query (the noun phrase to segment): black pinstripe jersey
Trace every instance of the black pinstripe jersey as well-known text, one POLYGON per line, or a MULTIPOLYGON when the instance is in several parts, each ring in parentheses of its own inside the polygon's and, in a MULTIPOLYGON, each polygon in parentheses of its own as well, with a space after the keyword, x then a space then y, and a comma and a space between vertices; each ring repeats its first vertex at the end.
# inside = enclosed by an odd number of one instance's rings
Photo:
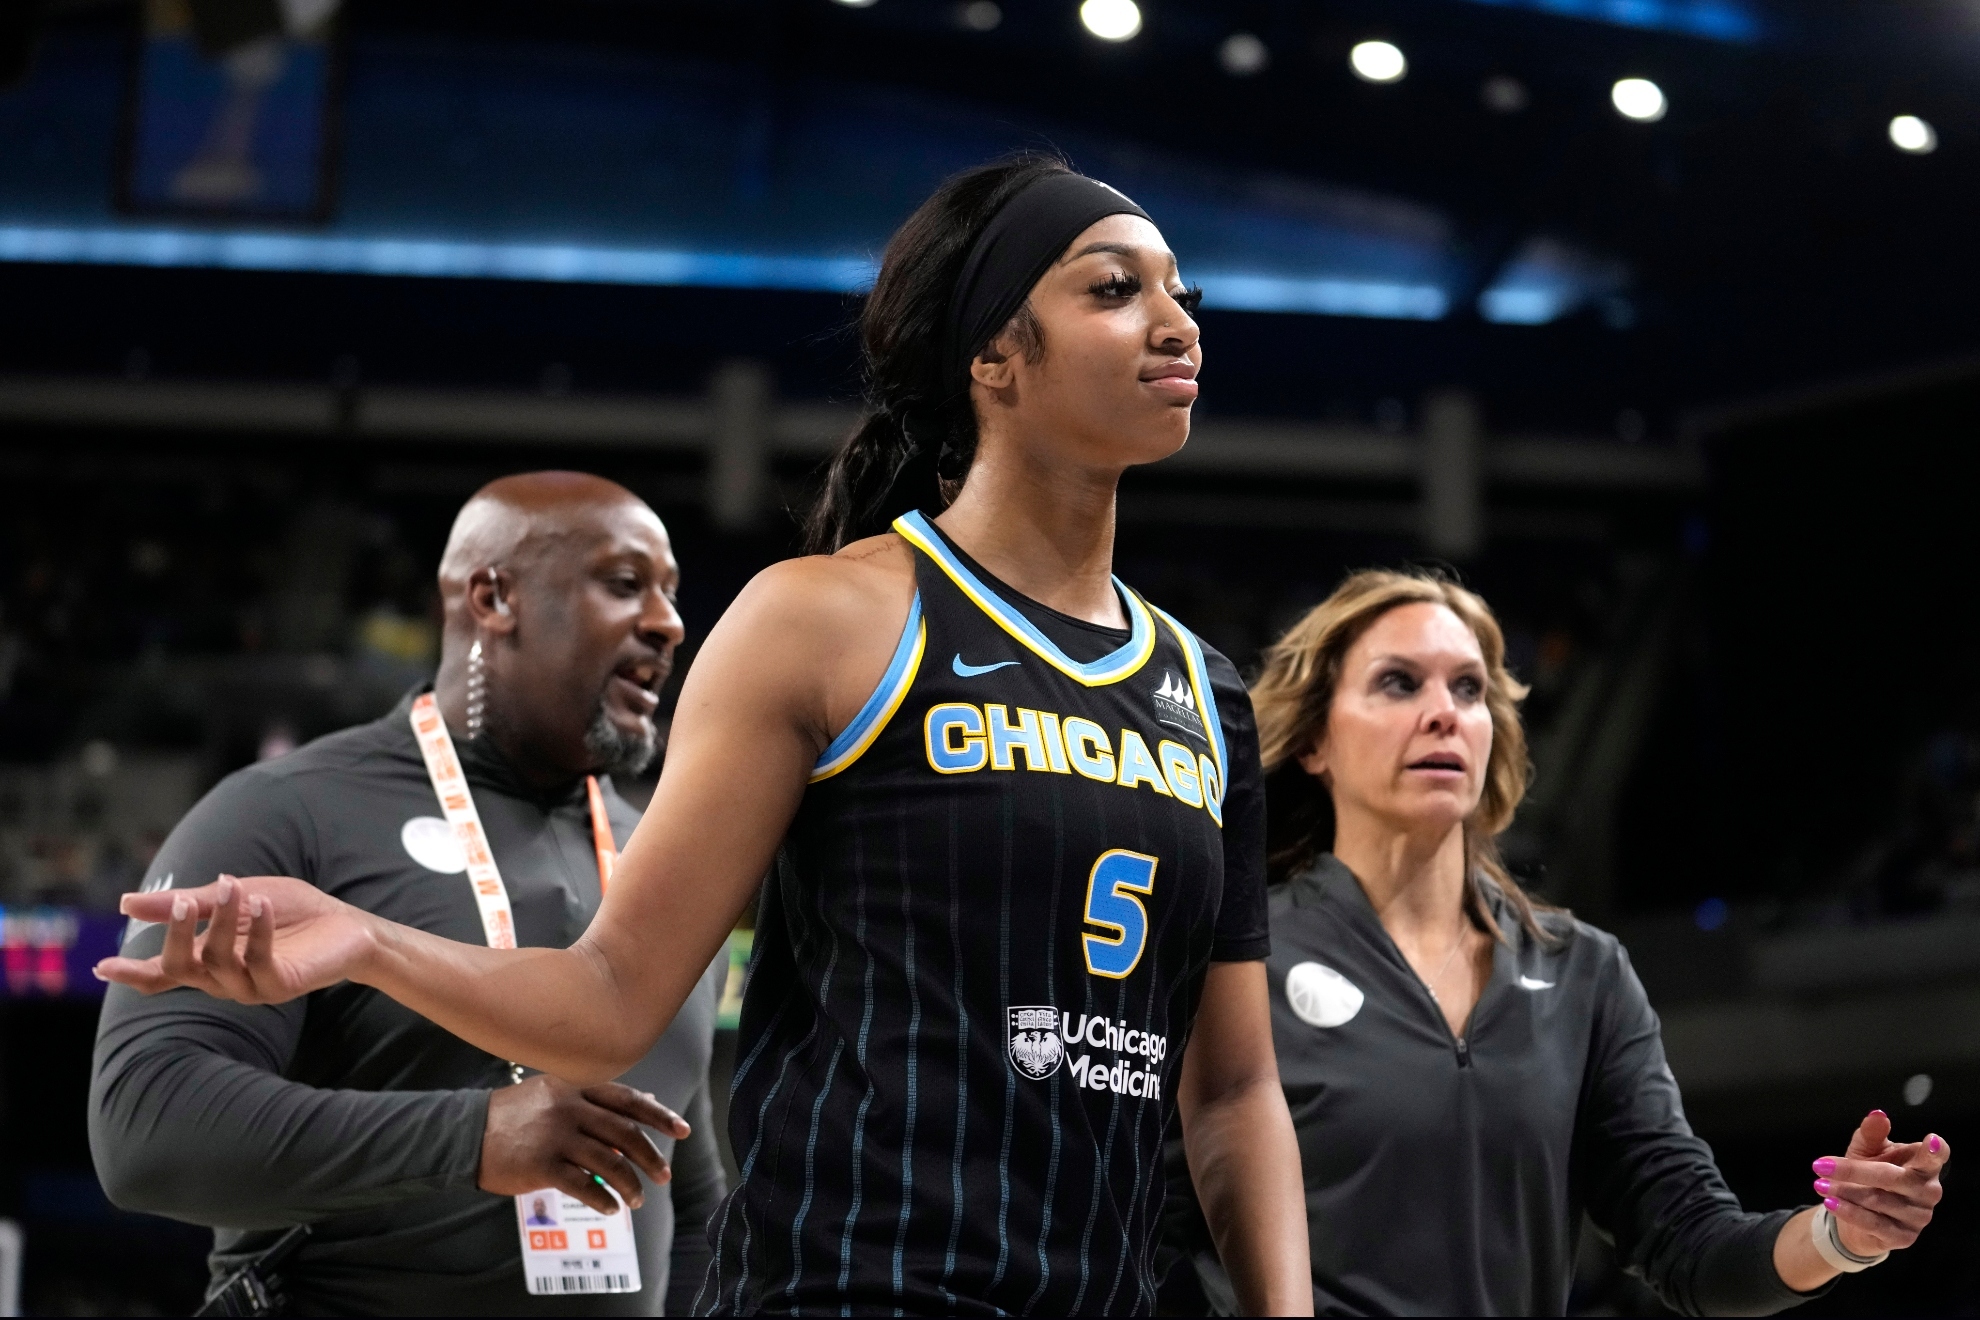
POLYGON ((918 513, 894 525, 916 550, 918 593, 891 665, 864 709, 821 758, 765 893, 741 1024, 730 1123, 743 1180, 709 1227, 716 1254, 699 1306, 719 1312, 1114 1313, 1151 1310, 1153 1242, 1164 1192, 1161 1147, 1185 1042, 1210 959, 1262 958, 1266 951, 1255 737, 1234 671, 1171 618, 1119 586, 1132 628, 1095 642, 1093 629, 1020 599, 978 569, 918 513), (1227 792, 1234 758, 1245 789, 1240 803, 1227 792), (1071 655, 1083 627, 1091 661, 1071 655))

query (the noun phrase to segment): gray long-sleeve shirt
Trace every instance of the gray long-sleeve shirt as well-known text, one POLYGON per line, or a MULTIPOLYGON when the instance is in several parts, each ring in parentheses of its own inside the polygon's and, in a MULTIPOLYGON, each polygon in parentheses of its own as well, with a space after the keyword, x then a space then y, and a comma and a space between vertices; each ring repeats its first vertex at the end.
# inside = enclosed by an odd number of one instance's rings
MULTIPOLYGON (((1496 945, 1491 975, 1462 1036, 1453 1036, 1440 1009, 1387 934, 1351 872, 1328 855, 1271 894, 1270 995, 1280 1075, 1298 1135, 1305 1183, 1316 1314, 1559 1315, 1565 1312, 1582 1212, 1615 1241, 1618 1257, 1673 1309, 1692 1315, 1767 1315, 1807 1298, 1784 1285, 1772 1263, 1772 1245, 1790 1212, 1746 1213, 1723 1181, 1708 1146, 1691 1132, 1663 1051, 1659 1022, 1616 938, 1556 912, 1540 917, 1555 942, 1535 941, 1501 899, 1496 912, 1508 942, 1496 945)), ((1169 1216, 1187 1254, 1195 1218, 1185 1200, 1169 1216)))
MULTIPOLYGON (((644 1287, 636 1294, 533 1298, 525 1291, 513 1201, 475 1187, 490 1089, 507 1083, 507 1066, 373 990, 346 982, 282 1006, 241 1006, 182 989, 147 998, 113 985, 100 1019, 90 1111, 91 1150, 106 1191, 117 1205, 215 1227, 215 1274, 271 1243, 288 1225, 311 1223, 314 1233, 282 1273, 298 1314, 657 1314, 669 1291, 670 1255, 691 1294, 707 1255, 700 1227, 724 1190, 705 1087, 724 958, 709 970, 655 1049, 623 1079, 687 1116, 695 1131, 674 1158, 683 1175, 633 1213, 644 1287)), ((483 942, 477 907, 406 718, 410 697, 388 716, 234 774, 213 789, 172 832, 149 869, 146 888, 199 886, 221 874, 292 874, 371 912, 450 939, 483 942)), ((458 748, 525 946, 566 947, 584 931, 601 898, 584 782, 545 793, 527 786, 489 746, 463 742, 458 748)), ((608 814, 622 846, 638 814, 605 783, 608 814)), ((148 957, 162 945, 162 927, 143 926, 126 935, 125 953, 148 957)))

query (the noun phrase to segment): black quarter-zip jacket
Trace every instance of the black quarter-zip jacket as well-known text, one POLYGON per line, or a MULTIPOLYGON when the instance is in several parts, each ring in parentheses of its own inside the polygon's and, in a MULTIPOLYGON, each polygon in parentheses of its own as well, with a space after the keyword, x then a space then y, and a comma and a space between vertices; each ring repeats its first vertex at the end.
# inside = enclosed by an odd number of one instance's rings
MULTIPOLYGON (((99 1021, 89 1132, 99 1175, 119 1205, 214 1227, 216 1276, 300 1222, 315 1230, 282 1273, 296 1314, 659 1314, 665 1296, 692 1298, 708 1253, 700 1225, 724 1192, 705 1086, 724 957, 711 967, 654 1050, 623 1079, 685 1115, 696 1131, 674 1151, 675 1179, 633 1213, 644 1285, 640 1293, 534 1298, 525 1289, 513 1201, 476 1188, 489 1091, 508 1082, 506 1064, 369 988, 346 982, 278 1006, 241 1006, 185 988, 147 997, 113 984, 99 1021), (669 1257, 685 1276, 669 1289, 669 1257)), ((484 932, 467 877, 433 842, 448 831, 408 721, 411 694, 386 716, 228 776, 169 835, 147 872, 147 888, 196 887, 223 873, 294 875, 366 910, 449 939, 481 944, 484 932)), ((567 947, 586 929, 602 898, 583 779, 546 792, 532 788, 490 745, 462 741, 457 749, 511 901, 520 946, 567 947)), ((639 814, 602 780, 612 830, 622 847, 639 814)), ((133 926, 123 952, 141 958, 160 951, 162 926, 133 926)))
POLYGON ((1382 926, 1355 877, 1331 854, 1271 893, 1270 996, 1280 1074, 1301 1149, 1317 1314, 1560 1315, 1566 1312, 1581 1214, 1614 1239, 1620 1261, 1682 1314, 1769 1314, 1812 1296, 1788 1290, 1772 1264, 1772 1243, 1791 1212, 1745 1213, 1718 1172, 1709 1147, 1690 1130, 1661 1044, 1659 1021, 1616 938, 1558 912, 1539 917, 1554 941, 1542 943, 1521 927, 1510 904, 1493 890, 1495 915, 1507 940, 1496 944, 1490 977, 1461 1037, 1453 1035, 1440 1009, 1382 926))

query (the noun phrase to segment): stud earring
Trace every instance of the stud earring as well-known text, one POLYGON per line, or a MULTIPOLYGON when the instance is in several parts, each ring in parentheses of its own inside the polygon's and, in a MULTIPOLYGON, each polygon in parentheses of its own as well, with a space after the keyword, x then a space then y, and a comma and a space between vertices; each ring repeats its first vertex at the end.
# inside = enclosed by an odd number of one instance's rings
POLYGON ((466 701, 466 734, 469 741, 474 741, 481 734, 485 721, 486 689, 485 663, 481 641, 477 638, 469 653, 466 701))

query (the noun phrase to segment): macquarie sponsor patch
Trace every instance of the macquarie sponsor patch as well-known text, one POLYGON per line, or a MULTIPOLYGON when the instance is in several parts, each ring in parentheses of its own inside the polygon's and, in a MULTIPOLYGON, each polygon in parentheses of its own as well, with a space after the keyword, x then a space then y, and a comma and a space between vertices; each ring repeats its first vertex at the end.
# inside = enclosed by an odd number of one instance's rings
POLYGON ((1197 738, 1206 740, 1205 727, 1196 706, 1195 697, 1184 680, 1171 671, 1165 671, 1162 683, 1151 696, 1156 721, 1181 729, 1197 738))

